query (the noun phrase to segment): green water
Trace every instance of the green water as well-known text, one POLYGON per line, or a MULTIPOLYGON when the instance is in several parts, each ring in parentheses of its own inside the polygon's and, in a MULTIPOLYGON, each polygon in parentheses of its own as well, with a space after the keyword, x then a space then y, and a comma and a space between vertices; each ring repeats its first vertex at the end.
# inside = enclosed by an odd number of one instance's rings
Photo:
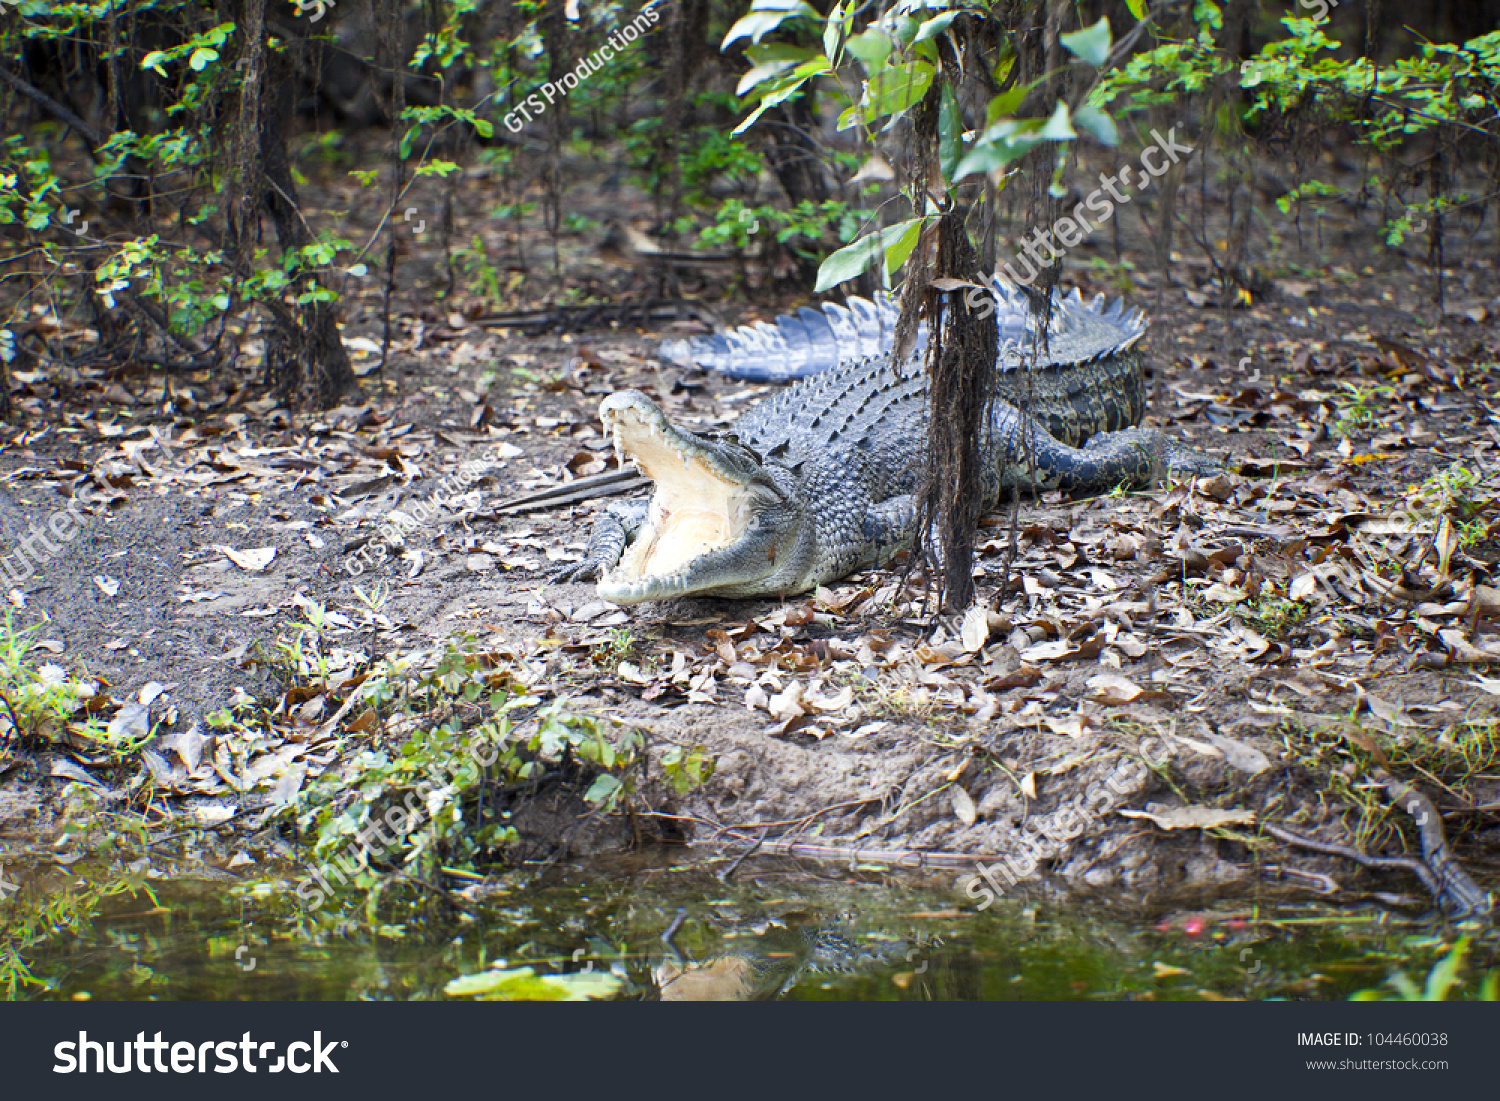
POLYGON ((1344 999, 1403 970, 1419 984, 1461 934, 1473 939, 1458 997, 1476 997, 1483 975, 1500 967, 1493 930, 1458 930, 1373 907, 1343 911, 1273 898, 1216 904, 1207 910, 1140 912, 1101 903, 1007 900, 977 913, 948 877, 918 879, 877 870, 770 861, 742 863, 727 882, 717 877, 730 865, 675 850, 584 866, 500 873, 459 893, 412 885, 374 899, 349 895, 312 912, 292 892, 293 877, 234 882, 154 876, 144 868, 123 879, 80 868, 32 867, 0 907, 6 957, 0 957, 0 996, 23 969, 32 981, 15 984, 10 996, 37 999, 441 999, 450 980, 495 966, 531 967, 539 976, 595 969, 618 976, 619 997, 695 996, 776 997, 816 1000, 957 999, 1344 999))

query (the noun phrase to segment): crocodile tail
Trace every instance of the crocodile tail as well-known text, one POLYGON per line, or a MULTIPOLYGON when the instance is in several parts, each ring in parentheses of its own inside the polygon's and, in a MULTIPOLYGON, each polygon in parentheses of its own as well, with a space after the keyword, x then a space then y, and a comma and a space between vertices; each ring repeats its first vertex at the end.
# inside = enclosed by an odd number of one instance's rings
MULTIPOLYGON (((825 303, 820 310, 802 307, 795 316, 778 316, 773 325, 762 322, 706 337, 665 342, 659 351, 663 359, 684 366, 698 366, 746 381, 779 382, 803 378, 832 368, 845 361, 882 354, 894 344, 894 332, 899 313, 899 302, 881 293, 873 301, 851 296, 845 304, 825 303)), ((925 342, 925 327, 918 333, 918 346, 925 342)))
MULTIPOLYGON (((706 337, 665 342, 659 351, 663 359, 684 366, 699 366, 745 381, 782 382, 808 377, 847 362, 881 354, 892 348, 900 302, 882 293, 873 301, 851 296, 844 305, 825 303, 820 310, 803 307, 795 317, 779 316, 773 325, 762 322, 706 337)), ((1077 363, 1124 351, 1144 335, 1147 320, 1139 309, 1127 309, 1121 299, 1107 305, 1102 294, 1086 304, 1077 290, 1056 296, 1048 332, 1047 363, 1077 363)), ((990 284, 990 300, 1002 344, 1018 349, 1029 345, 1035 326, 1026 293, 999 275, 990 284)), ((919 327, 913 352, 925 347, 926 325, 919 327)))

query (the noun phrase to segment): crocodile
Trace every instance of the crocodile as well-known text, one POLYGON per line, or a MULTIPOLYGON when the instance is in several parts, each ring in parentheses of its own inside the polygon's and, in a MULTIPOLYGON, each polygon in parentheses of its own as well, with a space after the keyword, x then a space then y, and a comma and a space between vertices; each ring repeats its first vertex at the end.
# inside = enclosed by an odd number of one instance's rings
POLYGON ((910 946, 906 938, 878 931, 856 936, 850 920, 854 915, 797 914, 742 923, 724 932, 727 951, 698 963, 684 958, 672 938, 686 911, 661 938, 667 950, 653 973, 662 1001, 739 1001, 781 999, 804 979, 814 975, 822 978, 858 976, 885 966, 919 961, 926 972, 926 948, 941 942, 918 939, 918 946, 910 946), (820 917, 830 924, 816 923, 820 917))
MULTIPOLYGON (((815 328, 808 310, 754 335, 754 356, 737 333, 706 351, 740 352, 754 374, 779 356, 800 373, 815 372, 753 406, 727 434, 697 434, 675 426, 657 404, 637 389, 611 394, 601 402, 600 415, 623 465, 631 461, 656 485, 651 498, 613 503, 597 517, 584 559, 555 573, 554 582, 595 580, 600 598, 624 605, 694 595, 740 598, 795 594, 889 562, 911 543, 917 523, 917 493, 927 435, 927 386, 920 343, 901 361, 892 354, 889 326, 876 335, 877 350, 851 358, 830 320, 831 339, 815 328)), ((1140 341, 1148 328, 1144 314, 1121 303, 1056 294, 1044 342, 1023 291, 997 279, 990 299, 1001 338, 996 397, 982 444, 984 505, 992 508, 1006 489, 1097 493, 1122 485, 1149 486, 1160 472, 1189 477, 1219 470, 1217 463, 1139 425, 1146 407, 1140 341)), ((692 345, 666 350, 671 357, 695 355, 692 345)))

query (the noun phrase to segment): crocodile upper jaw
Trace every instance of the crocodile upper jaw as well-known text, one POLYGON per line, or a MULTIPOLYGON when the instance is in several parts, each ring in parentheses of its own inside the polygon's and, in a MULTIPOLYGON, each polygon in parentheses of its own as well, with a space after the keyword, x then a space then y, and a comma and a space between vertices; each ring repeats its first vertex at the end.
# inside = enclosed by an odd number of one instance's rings
POLYGON ((616 566, 600 577, 598 596, 613 603, 628 604, 753 585, 776 573, 778 548, 785 543, 784 533, 767 520, 784 507, 783 496, 751 451, 731 442, 700 438, 677 429, 654 402, 636 390, 609 395, 601 405, 600 415, 613 440, 622 465, 632 461, 655 485, 646 520, 616 566))

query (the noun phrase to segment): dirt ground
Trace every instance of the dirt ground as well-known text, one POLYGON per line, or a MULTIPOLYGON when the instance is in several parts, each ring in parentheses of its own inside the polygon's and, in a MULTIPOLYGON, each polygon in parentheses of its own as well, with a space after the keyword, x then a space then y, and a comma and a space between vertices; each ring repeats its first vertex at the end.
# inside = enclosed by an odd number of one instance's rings
MULTIPOLYGON (((1440 806, 1460 857, 1492 888, 1500 785, 1494 713, 1500 643, 1488 622, 1497 549, 1492 483, 1500 442, 1493 226, 1450 250, 1444 313, 1431 302, 1434 279, 1418 254, 1377 247, 1369 215, 1348 211, 1266 261, 1267 293, 1220 307, 1209 264, 1185 249, 1166 274, 1118 266, 1110 242, 1084 245, 1065 281, 1148 309, 1153 423, 1227 463, 1225 475, 1148 494, 1022 502, 1013 591, 1005 592, 1009 516, 992 516, 976 571, 981 608, 962 623, 934 619, 917 583, 874 572, 786 602, 690 600, 619 610, 595 600, 590 586, 547 586, 548 569, 581 553, 597 502, 511 515, 501 506, 527 492, 607 469, 612 460, 595 415, 600 398, 622 387, 645 389, 681 424, 727 425, 767 390, 655 360, 661 338, 705 331, 699 320, 529 336, 473 298, 435 299, 443 269, 438 242, 415 236, 398 275, 392 359, 374 374, 383 335, 378 297, 352 297, 344 336, 365 376, 364 395, 327 414, 289 413, 253 389, 259 333, 242 334, 247 372, 240 381, 109 377, 55 365, 17 376, 17 416, 0 451, 0 541, 7 552, 84 490, 81 530, 29 577, 6 582, 16 626, 38 625, 42 659, 98 684, 97 714, 123 724, 158 724, 141 766, 157 786, 153 814, 244 833, 352 745, 336 738, 342 684, 376 657, 401 652, 420 666, 462 635, 507 658, 534 693, 647 730, 654 749, 703 747, 718 763, 710 782, 686 796, 652 780, 640 803, 662 836, 743 847, 755 841, 919 857, 969 876, 976 858, 1038 862, 1067 889, 1143 897, 1230 896, 1274 873, 1312 872, 1290 882, 1419 896, 1416 880, 1279 848, 1257 833, 1261 822, 1393 853, 1413 846, 1410 825, 1395 811, 1353 838, 1369 757, 1426 768, 1406 774, 1440 806), (484 475, 409 533, 400 555, 363 567, 351 556, 394 509, 409 514, 466 461, 482 463, 484 475), (1456 464, 1475 476, 1426 513, 1432 524, 1389 524, 1415 488, 1456 464), (296 625, 322 615, 322 693, 294 687, 296 625), (207 717, 248 695, 268 717, 263 740, 232 744, 207 717), (1466 745, 1477 766, 1461 775, 1433 771, 1466 745), (1318 583, 1315 565, 1343 564, 1337 582, 1318 583)), ((644 302, 668 279, 612 253, 606 217, 648 209, 641 196, 581 188, 572 211, 594 222, 557 243, 484 218, 487 178, 472 173, 454 239, 485 235, 516 305, 541 305, 565 286, 644 302)), ((47 751, 11 754, 0 775, 0 834, 11 844, 46 837, 70 782, 123 792, 132 782, 84 743, 60 737, 47 751)), ((767 318, 797 302, 767 286, 744 301, 732 270, 670 272, 675 297, 705 299, 730 321, 767 318)), ((371 229, 378 214, 325 180, 309 206, 371 229)), ((1151 256, 1146 199, 1121 215, 1124 255, 1151 256)), ((56 320, 58 348, 88 339, 56 320)))

